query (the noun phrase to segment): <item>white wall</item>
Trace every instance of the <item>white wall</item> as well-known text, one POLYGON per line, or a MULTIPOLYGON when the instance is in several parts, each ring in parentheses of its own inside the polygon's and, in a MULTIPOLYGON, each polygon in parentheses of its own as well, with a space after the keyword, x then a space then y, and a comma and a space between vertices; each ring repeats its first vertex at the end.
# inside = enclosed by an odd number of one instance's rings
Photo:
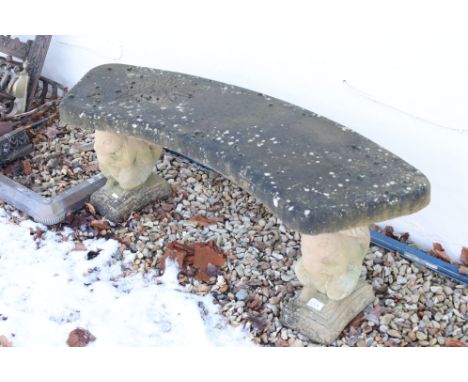
POLYGON ((266 8, 255 3, 241 7, 221 6, 210 13, 200 11, 196 2, 186 4, 183 12, 167 4, 158 9, 158 16, 147 32, 130 37, 113 33, 88 36, 54 36, 45 65, 45 75, 71 86, 89 69, 102 63, 117 62, 147 66, 202 76, 263 92, 302 106, 352 128, 400 156, 424 172, 432 183, 432 200, 430 206, 416 214, 389 222, 399 231, 408 231, 416 242, 426 248, 436 241, 441 242, 453 258, 458 258, 462 244, 468 247, 468 204, 465 199, 468 194, 468 56, 465 51, 468 28, 463 7, 454 8, 448 3, 440 7, 432 7, 426 2, 412 8, 408 4, 383 7, 381 2, 373 2, 360 9, 355 2, 344 3, 326 2, 305 7, 282 1, 266 8))

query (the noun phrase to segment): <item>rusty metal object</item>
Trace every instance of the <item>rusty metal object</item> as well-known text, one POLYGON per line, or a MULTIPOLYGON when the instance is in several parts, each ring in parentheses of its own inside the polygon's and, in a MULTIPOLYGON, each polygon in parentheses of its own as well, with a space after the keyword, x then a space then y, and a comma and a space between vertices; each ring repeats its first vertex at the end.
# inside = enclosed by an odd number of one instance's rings
POLYGON ((33 40, 23 42, 18 39, 7 36, 0 36, 0 50, 5 56, 0 56, 0 121, 3 125, 0 129, 0 165, 10 162, 31 151, 32 147, 27 131, 48 121, 52 117, 43 118, 43 114, 49 110, 51 106, 57 106, 67 89, 61 84, 40 75, 52 36, 38 36, 33 40), (13 122, 12 131, 4 125, 7 122, 13 122))
POLYGON ((27 133, 26 128, 23 127, 12 131, 1 136, 0 139, 0 165, 6 164, 27 154, 32 151, 32 143, 30 138, 27 133))
POLYGON ((0 36, 0 52, 5 54, 7 56, 6 61, 14 65, 18 66, 21 71, 24 71, 23 78, 27 73, 27 78, 23 87, 27 89, 26 98, 24 102, 25 110, 29 109, 38 85, 46 55, 51 41, 52 36, 44 35, 38 35, 34 40, 30 40, 23 42, 17 38, 12 38, 8 35, 0 36), (20 61, 14 61, 14 59, 20 61))
POLYGON ((64 95, 67 90, 64 86, 52 80, 41 76, 43 66, 51 40, 51 36, 39 35, 33 40, 23 42, 17 38, 12 38, 9 36, 0 36, 0 54, 0 120, 4 120, 31 110, 50 100, 57 99, 64 95))
MULTIPOLYGON (((32 143, 31 138, 35 136, 34 128, 40 126, 59 116, 57 107, 67 88, 57 82, 41 76, 41 72, 52 36, 38 36, 33 40, 24 41, 8 36, 0 36, 0 166, 13 161, 32 151, 32 143)), ((68 211, 80 208, 90 195, 105 184, 106 178, 101 174, 97 175, 62 193, 51 198, 45 198, 0 173, 0 199, 29 214, 35 220, 44 224, 55 224, 62 221, 68 211)))
POLYGON ((47 225, 52 225, 60 222, 64 219, 67 212, 81 208, 88 199, 91 194, 103 186, 107 180, 102 174, 98 174, 90 178, 54 197, 43 197, 26 187, 0 173, 0 199, 14 207, 28 214, 37 222, 47 225))

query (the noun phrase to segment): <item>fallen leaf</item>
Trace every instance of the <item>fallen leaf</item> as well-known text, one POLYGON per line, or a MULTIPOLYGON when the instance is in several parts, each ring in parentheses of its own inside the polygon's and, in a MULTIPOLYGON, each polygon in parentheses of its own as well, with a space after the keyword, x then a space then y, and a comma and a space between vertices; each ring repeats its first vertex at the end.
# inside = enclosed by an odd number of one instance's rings
POLYGON ((173 242, 169 243, 164 250, 164 254, 161 260, 161 268, 165 270, 166 260, 169 258, 176 261, 180 269, 184 269, 193 265, 197 270, 194 276, 198 280, 207 282, 210 280, 210 276, 215 274, 214 268, 224 266, 224 253, 219 250, 214 241, 211 240, 206 243, 193 243, 186 245, 181 243, 173 242))
POLYGON ((23 171, 25 175, 30 175, 32 172, 32 168, 31 164, 29 160, 24 160, 23 162, 22 160, 23 171))
POLYGON ((255 332, 260 333, 264 331, 267 326, 267 322, 266 318, 259 316, 254 316, 252 315, 248 318, 251 323, 252 327, 253 328, 255 332))
POLYGON ((130 238, 126 236, 127 237, 121 238, 117 237, 116 240, 118 241, 126 247, 129 247, 131 243, 131 239, 130 238))
POLYGON ((262 300, 259 296, 255 295, 253 296, 251 296, 247 302, 247 306, 249 309, 256 310, 262 306, 262 300))
POLYGON ((460 262, 461 261, 463 265, 468 266, 468 247, 462 247, 460 258, 460 262))
POLYGON ((96 337, 89 332, 88 330, 81 328, 77 328, 70 332, 67 342, 66 342, 68 346, 73 347, 82 347, 86 346, 91 342, 95 341, 96 337))
POLYGON ((97 250, 99 251, 89 251, 87 254, 87 260, 91 260, 98 256, 101 250, 97 250))
POLYGON ((410 233, 406 232, 401 235, 400 236, 399 241, 405 243, 407 243, 408 240, 410 235, 408 234, 410 233))
POLYGON ((363 312, 361 312, 349 323, 349 327, 360 327, 361 325, 364 321, 364 316, 363 312))
POLYGON ((448 347, 467 347, 468 345, 464 341, 452 338, 446 338, 445 341, 445 346, 448 347))
POLYGON ((458 269, 458 270, 460 274, 464 274, 468 275, 468 267, 462 266, 461 265, 458 269))
POLYGON ((54 138, 59 134, 59 130, 53 125, 51 126, 49 126, 46 131, 46 134, 49 139, 53 139, 54 138))
POLYGON ((6 337, 4 335, 0 335, 0 347, 11 347, 13 346, 11 341, 6 337))
POLYGON ((196 276, 196 278, 202 281, 209 281, 210 277, 207 272, 207 268, 209 264, 220 267, 224 265, 224 258, 222 252, 220 252, 214 241, 210 240, 207 244, 197 243, 194 244, 195 251, 194 256, 194 266, 198 269, 198 273, 196 276))
POLYGON ((193 252, 192 248, 187 245, 180 243, 175 242, 171 242, 165 248, 163 256, 161 260, 161 268, 165 271, 166 261, 169 258, 173 260, 178 264, 179 268, 185 268, 188 264, 185 260, 186 257, 191 254, 193 257, 193 252))
POLYGON ((205 217, 207 216, 199 215, 194 215, 187 221, 190 223, 196 226, 200 226, 205 227, 216 223, 216 220, 205 217))
POLYGON ((394 235, 394 230, 392 226, 385 226, 383 230, 383 234, 386 236, 396 240, 398 240, 398 237, 394 235))
POLYGON ((76 176, 75 175, 73 171, 69 168, 66 169, 67 176, 72 177, 76 176))
POLYGON ((45 231, 39 228, 38 227, 34 233, 34 238, 37 240, 41 240, 43 237, 43 233, 44 235, 45 231))
POLYGON ((90 222, 90 226, 94 228, 96 228, 100 230, 106 230, 110 228, 109 224, 104 220, 94 220, 90 222))
POLYGON ((96 211, 94 207, 91 203, 87 202, 85 203, 84 204, 85 208, 91 215, 96 216, 96 211))
POLYGON ((437 258, 446 262, 451 263, 451 261, 450 257, 446 254, 445 250, 441 244, 437 242, 433 243, 433 249, 429 251, 429 254, 437 258))
POLYGON ((162 202, 161 202, 160 206, 163 211, 167 212, 171 212, 175 208, 175 204, 168 203, 162 202))

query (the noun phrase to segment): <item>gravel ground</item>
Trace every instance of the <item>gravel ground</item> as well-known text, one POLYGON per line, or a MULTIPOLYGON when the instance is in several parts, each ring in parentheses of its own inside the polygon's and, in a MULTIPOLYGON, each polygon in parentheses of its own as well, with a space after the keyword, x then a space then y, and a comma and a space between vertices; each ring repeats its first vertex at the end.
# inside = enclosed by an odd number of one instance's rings
POLYGON ((92 131, 78 128, 72 129, 66 126, 55 125, 39 128, 34 130, 35 135, 32 139, 33 143, 33 151, 23 158, 11 164, 0 167, 0 171, 11 178, 45 197, 56 195, 90 177, 98 173, 97 159, 93 148, 94 140, 92 131))
MULTIPOLYGON (((264 346, 318 346, 294 330, 283 327, 279 320, 280 311, 284 302, 295 296, 301 287, 293 271, 295 262, 300 254, 300 234, 287 228, 257 200, 227 180, 179 157, 166 153, 163 159, 156 164, 157 171, 173 186, 174 194, 171 199, 149 205, 122 224, 110 224, 110 227, 92 226, 91 222, 96 219, 87 208, 69 216, 66 224, 74 229, 77 243, 87 238, 99 236, 116 239, 121 242, 120 251, 122 257, 135 253, 134 271, 143 272, 150 268, 160 269, 160 261, 165 247, 170 241, 190 242, 214 240, 227 255, 226 265, 207 283, 196 281, 190 271, 180 273, 178 280, 194 293, 201 295, 211 293, 228 321, 233 325, 242 325, 248 328, 254 341, 264 346), (188 220, 195 215, 203 215, 217 221, 210 225, 197 225, 188 220)), ((375 301, 354 319, 332 346, 441 346, 468 343, 468 288, 457 284, 426 269, 419 269, 398 255, 371 245, 363 265, 361 276, 371 283, 376 293, 375 301)), ((64 128, 63 134, 58 134, 52 141, 37 145, 38 150, 27 158, 33 163, 32 176, 13 172, 12 177, 30 185, 44 196, 53 195, 96 173, 96 161, 92 146, 92 134, 82 130, 70 131, 64 128)))

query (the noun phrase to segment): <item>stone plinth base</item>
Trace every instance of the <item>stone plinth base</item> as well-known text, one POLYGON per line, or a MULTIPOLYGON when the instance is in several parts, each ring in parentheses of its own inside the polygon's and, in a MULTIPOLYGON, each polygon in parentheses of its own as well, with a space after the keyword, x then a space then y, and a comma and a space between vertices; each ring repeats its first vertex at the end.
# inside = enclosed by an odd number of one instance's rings
POLYGON ((359 281, 357 287, 350 295, 343 299, 338 301, 331 300, 325 295, 319 292, 315 292, 307 301, 302 301, 299 297, 291 301, 282 309, 280 321, 286 326, 298 331, 312 340, 321 344, 330 345, 340 334, 349 322, 369 304, 374 301, 375 297, 371 286, 364 281, 359 281))
POLYGON ((109 181, 104 187, 92 194, 91 199, 92 204, 102 216, 114 222, 120 222, 126 219, 131 213, 139 210, 151 202, 158 200, 165 199, 171 195, 171 187, 163 178, 153 173, 144 184, 133 189, 129 190, 124 190, 115 182, 109 181))

